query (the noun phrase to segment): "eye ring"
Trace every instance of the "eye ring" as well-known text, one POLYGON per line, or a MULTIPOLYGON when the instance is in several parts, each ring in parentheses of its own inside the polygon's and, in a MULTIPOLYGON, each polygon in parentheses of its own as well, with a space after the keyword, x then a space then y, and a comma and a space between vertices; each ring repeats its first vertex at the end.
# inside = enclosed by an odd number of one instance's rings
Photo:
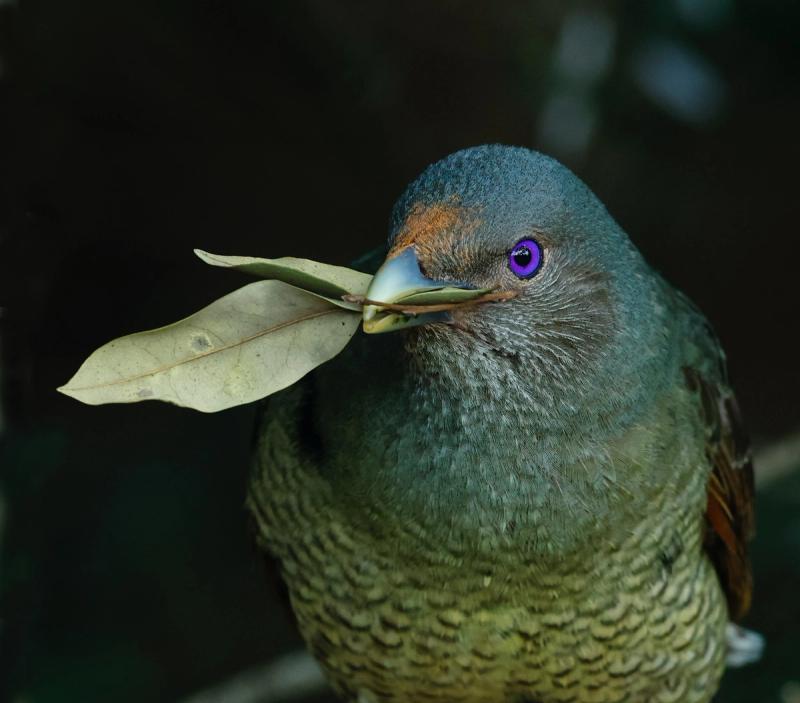
POLYGON ((543 261, 543 250, 541 246, 535 239, 529 238, 525 238, 516 243, 508 254, 508 264, 509 268, 516 277, 523 279, 528 279, 534 276, 541 268, 543 261))

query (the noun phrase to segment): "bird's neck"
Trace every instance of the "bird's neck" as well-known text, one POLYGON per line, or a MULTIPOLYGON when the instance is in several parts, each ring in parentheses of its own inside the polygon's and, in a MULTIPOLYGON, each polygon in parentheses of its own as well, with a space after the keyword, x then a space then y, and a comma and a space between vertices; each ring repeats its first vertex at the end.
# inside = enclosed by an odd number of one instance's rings
POLYGON ((522 534, 534 550, 552 553, 572 549, 591 532, 608 529, 602 520, 610 514, 626 477, 619 475, 619 462, 611 448, 627 439, 635 427, 644 424, 654 399, 667 381, 651 371, 659 367, 662 377, 671 365, 665 361, 670 345, 652 340, 653 354, 630 354, 624 350, 625 340, 617 340, 619 359, 605 358, 597 369, 586 368, 570 382, 576 385, 571 393, 560 392, 534 377, 521 384, 519 367, 500 356, 475 352, 467 354, 435 345, 441 353, 425 355, 411 343, 401 355, 397 392, 385 394, 372 410, 371 427, 378 417, 385 429, 361 447, 363 461, 348 467, 348 485, 380 513, 416 525, 436 538, 448 535, 490 550, 497 540, 517 539, 522 534))

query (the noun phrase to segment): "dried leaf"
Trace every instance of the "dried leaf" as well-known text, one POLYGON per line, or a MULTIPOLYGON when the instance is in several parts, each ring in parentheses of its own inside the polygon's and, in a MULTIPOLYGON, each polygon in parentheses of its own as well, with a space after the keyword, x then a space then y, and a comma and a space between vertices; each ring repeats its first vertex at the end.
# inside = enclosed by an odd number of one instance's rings
POLYGON ((359 315, 281 281, 258 281, 235 291, 185 319, 168 326, 119 338, 96 350, 60 391, 91 405, 158 399, 205 412, 212 412, 257 400, 288 386, 341 351, 355 332, 361 319, 359 315))
POLYGON ((310 292, 332 299, 340 301, 344 295, 364 295, 372 279, 371 275, 343 267, 330 265, 306 259, 287 257, 275 259, 267 259, 255 257, 231 256, 218 255, 195 249, 195 254, 206 263, 215 266, 236 269, 263 278, 279 280, 310 292))

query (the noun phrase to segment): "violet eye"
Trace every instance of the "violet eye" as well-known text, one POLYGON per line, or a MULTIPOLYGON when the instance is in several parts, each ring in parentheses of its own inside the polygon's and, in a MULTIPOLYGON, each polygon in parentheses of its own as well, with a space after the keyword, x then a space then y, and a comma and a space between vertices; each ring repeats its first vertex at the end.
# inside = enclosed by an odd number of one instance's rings
POLYGON ((538 242, 532 239, 523 239, 515 245, 508 256, 509 267, 514 274, 520 278, 529 278, 536 274, 541 266, 542 260, 542 249, 538 242))

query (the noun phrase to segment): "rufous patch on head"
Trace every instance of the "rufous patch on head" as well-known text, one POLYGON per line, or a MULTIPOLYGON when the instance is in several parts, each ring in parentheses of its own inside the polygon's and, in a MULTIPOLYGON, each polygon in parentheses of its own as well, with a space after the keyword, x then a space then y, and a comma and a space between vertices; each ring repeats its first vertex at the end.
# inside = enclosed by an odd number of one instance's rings
POLYGON ((409 246, 414 245, 419 254, 432 248, 435 240, 438 247, 448 247, 457 235, 475 226, 476 220, 474 209, 461 206, 455 199, 429 204, 417 203, 411 207, 397 235, 387 258, 391 258, 409 246))

